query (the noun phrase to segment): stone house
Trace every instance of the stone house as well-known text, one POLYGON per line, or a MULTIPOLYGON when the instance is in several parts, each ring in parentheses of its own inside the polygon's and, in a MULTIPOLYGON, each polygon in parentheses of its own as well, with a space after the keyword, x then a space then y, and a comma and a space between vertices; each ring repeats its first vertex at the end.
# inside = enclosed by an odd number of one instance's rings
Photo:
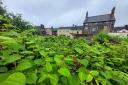
POLYGON ((95 16, 88 16, 88 11, 86 14, 86 18, 83 24, 84 28, 83 32, 84 34, 93 35, 102 31, 103 32, 113 32, 115 21, 115 15, 114 17, 115 11, 115 7, 112 8, 114 9, 112 9, 110 14, 107 14, 95 16))
POLYGON ((53 35, 53 30, 52 32, 53 28, 54 27, 49 28, 45 28, 43 24, 39 25, 41 26, 36 26, 36 28, 37 28, 39 33, 37 34, 45 36, 49 35, 53 35))
POLYGON ((70 27, 61 27, 57 30, 57 34, 58 36, 62 35, 72 38, 74 37, 73 34, 82 34, 83 30, 82 32, 83 29, 83 26, 74 26, 74 25, 70 27))
POLYGON ((88 12, 86 13, 86 17, 84 21, 83 26, 74 26, 74 25, 71 27, 60 27, 57 32, 58 35, 63 35, 71 37, 80 37, 84 36, 92 38, 90 37, 100 32, 113 32, 114 28, 115 20, 115 14, 114 16, 115 12, 115 7, 113 7, 113 10, 112 8, 111 13, 102 15, 92 16, 88 16, 88 12))
POLYGON ((79 37, 83 36, 90 37, 90 38, 94 35, 100 32, 112 32, 114 31, 115 17, 115 7, 113 7, 113 10, 112 8, 111 13, 102 15, 92 16, 88 16, 88 12, 86 13, 86 17, 84 21, 82 26, 77 26, 73 24, 73 26, 67 27, 62 27, 56 28, 56 29, 52 27, 50 28, 45 28, 44 25, 38 26, 39 34, 42 35, 55 35, 59 36, 62 35, 73 38, 74 37, 79 37))
POLYGON ((57 35, 58 28, 53 28, 52 31, 52 35, 58 36, 57 35))

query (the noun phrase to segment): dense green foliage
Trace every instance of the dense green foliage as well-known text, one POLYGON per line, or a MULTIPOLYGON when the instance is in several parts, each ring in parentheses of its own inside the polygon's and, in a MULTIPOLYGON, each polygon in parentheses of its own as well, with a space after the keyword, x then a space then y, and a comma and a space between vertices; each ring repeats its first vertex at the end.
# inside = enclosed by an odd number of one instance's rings
POLYGON ((128 83, 128 39, 126 36, 125 38, 111 37, 105 34, 100 34, 95 37, 92 42, 90 42, 86 40, 81 38, 79 39, 72 39, 61 36, 57 37, 56 36, 48 37, 37 36, 33 36, 32 33, 35 30, 27 30, 20 33, 15 32, 17 31, 1 32, 0 35, 0 85, 127 85, 128 83))
POLYGON ((121 37, 123 38, 116 37, 112 37, 104 33, 101 33, 94 37, 92 41, 88 41, 83 38, 75 39, 71 39, 63 36, 59 36, 45 37, 41 36, 33 35, 35 32, 32 25, 22 19, 21 15, 15 15, 11 13, 7 13, 5 8, 3 7, 1 1, 0 4, 0 85, 128 85, 128 37, 121 37), (30 30, 25 30, 28 29, 30 30))

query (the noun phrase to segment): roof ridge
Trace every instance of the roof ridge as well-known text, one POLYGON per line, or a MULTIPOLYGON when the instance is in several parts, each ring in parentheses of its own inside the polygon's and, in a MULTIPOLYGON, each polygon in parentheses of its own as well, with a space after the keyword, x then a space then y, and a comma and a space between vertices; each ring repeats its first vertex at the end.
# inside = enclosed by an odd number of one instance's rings
POLYGON ((102 14, 102 15, 90 16, 86 18, 92 17, 96 17, 101 16, 110 15, 112 14, 102 14))

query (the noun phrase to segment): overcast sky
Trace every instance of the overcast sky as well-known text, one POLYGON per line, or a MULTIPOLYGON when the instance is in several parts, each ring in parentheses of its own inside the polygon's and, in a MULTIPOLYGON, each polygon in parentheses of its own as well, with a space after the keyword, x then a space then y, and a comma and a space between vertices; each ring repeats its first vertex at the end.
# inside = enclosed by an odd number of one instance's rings
POLYGON ((8 10, 11 12, 18 13, 22 14, 23 18, 29 21, 35 25, 38 25, 43 24, 47 27, 54 26, 54 27, 67 26, 72 26, 72 24, 81 25, 82 25, 85 18, 86 12, 87 11, 89 12, 89 16, 93 16, 102 14, 106 14, 110 13, 113 6, 116 6, 116 26, 122 26, 126 24, 128 24, 128 0, 4 0, 4 4, 6 5, 8 10))

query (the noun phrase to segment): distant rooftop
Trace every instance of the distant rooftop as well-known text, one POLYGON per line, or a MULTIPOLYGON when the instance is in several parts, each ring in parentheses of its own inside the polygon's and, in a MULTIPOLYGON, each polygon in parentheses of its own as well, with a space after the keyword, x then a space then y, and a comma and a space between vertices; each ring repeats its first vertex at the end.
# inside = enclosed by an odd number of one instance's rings
POLYGON ((64 29, 77 30, 82 30, 83 28, 83 26, 73 26, 75 27, 71 26, 73 27, 61 27, 58 29, 64 29))

